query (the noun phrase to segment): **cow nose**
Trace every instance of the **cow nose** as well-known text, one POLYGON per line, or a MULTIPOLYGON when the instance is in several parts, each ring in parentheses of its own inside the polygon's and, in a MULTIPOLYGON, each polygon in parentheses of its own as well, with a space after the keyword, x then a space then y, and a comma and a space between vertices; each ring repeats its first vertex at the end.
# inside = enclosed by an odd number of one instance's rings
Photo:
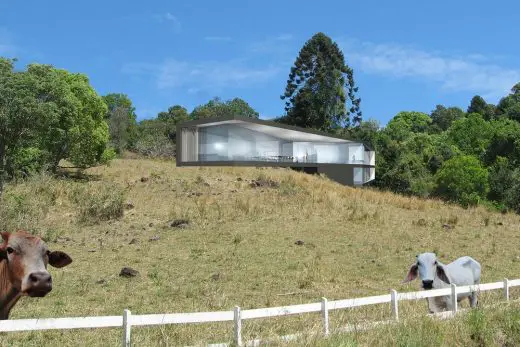
POLYGON ((433 280, 424 280, 422 281, 423 285, 423 288, 426 289, 432 289, 433 285, 433 280))
POLYGON ((34 272, 29 275, 29 279, 31 287, 41 289, 49 289, 49 291, 52 287, 52 279, 51 275, 47 272, 34 272))

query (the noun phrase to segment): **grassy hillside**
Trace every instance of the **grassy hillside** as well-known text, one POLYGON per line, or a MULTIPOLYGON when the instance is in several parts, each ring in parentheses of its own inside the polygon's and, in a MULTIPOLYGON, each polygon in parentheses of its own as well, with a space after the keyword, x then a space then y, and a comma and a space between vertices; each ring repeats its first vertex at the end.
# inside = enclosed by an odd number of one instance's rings
MULTIPOLYGON (((52 248, 67 251, 75 261, 64 269, 51 269, 54 279, 54 290, 44 299, 23 298, 12 312, 12 318, 53 317, 121 314, 126 307, 135 314, 227 310, 239 305, 242 309, 315 302, 325 295, 329 300, 388 293, 391 288, 401 291, 417 290, 418 283, 404 285, 400 283, 418 252, 435 251, 445 263, 461 255, 471 255, 483 264, 482 282, 520 277, 518 216, 493 213, 481 208, 467 210, 437 201, 428 201, 365 189, 345 187, 324 178, 281 169, 235 168, 176 168, 173 162, 136 159, 114 161, 110 166, 89 169, 86 177, 56 179, 42 175, 23 183, 9 185, 0 206, 0 220, 4 229, 25 228, 44 237, 52 248), (124 265, 140 271, 138 277, 126 278, 117 276, 124 265), (173 220, 182 225, 172 227, 173 220)), ((175 345, 225 341, 231 338, 231 323, 154 328, 137 328, 132 331, 138 345, 175 345)), ((0 345, 83 345, 96 346, 119 345, 121 333, 119 329, 9 334, 0 336, 0 345)), ((245 338, 295 332, 320 323, 318 314, 300 317, 246 322, 244 328, 245 338)), ((390 308, 381 306, 331 314, 331 325, 337 326, 345 322, 384 319, 390 316, 390 308)), ((402 304, 401 316, 411 316, 426 313, 426 302, 402 304)), ((482 295, 483 305, 501 298, 498 293, 482 295)))

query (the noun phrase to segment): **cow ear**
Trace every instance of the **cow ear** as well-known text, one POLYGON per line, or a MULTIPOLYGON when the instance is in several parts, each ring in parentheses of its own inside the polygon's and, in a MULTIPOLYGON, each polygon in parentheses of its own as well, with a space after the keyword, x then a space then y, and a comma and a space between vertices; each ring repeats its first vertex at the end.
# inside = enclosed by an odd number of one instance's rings
POLYGON ((8 238, 9 240, 10 233, 8 232, 0 232, 0 234, 2 238, 4 244, 7 244, 8 238))
POLYGON ((418 269, 417 264, 413 264, 410 268, 408 273, 404 280, 403 279, 402 283, 406 283, 416 279, 416 278, 418 274, 418 269))
POLYGON ((54 267, 59 268, 65 267, 65 266, 69 265, 72 261, 71 257, 67 254, 61 251, 53 251, 48 254, 49 260, 49 264, 54 267))
POLYGON ((5 248, 7 246, 7 242, 9 237, 9 233, 5 232, 0 232, 0 234, 2 238, 2 242, 0 245, 0 260, 6 260, 8 259, 7 254, 7 252, 5 248))
POLYGON ((437 273, 437 277, 446 283, 449 284, 451 283, 446 273, 443 265, 439 264, 438 264, 436 268, 437 268, 436 273, 437 273))

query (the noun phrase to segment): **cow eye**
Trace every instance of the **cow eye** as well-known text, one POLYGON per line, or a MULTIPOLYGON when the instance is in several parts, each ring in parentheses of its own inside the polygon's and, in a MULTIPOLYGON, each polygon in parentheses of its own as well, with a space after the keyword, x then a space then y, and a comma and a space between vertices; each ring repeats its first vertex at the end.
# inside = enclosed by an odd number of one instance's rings
POLYGON ((436 260, 434 263, 434 265, 437 265, 438 264, 436 260))
POLYGON ((7 251, 8 254, 10 254, 14 252, 14 249, 11 247, 7 247, 6 251, 7 251))

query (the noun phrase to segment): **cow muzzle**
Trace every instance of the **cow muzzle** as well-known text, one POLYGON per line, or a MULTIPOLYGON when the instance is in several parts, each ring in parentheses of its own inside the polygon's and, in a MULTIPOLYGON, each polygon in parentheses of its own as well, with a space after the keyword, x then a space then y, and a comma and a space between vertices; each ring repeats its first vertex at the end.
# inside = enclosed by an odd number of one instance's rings
POLYGON ((35 297, 42 297, 49 293, 52 289, 52 279, 51 275, 47 272, 40 271, 38 272, 34 272, 29 275, 27 279, 27 288, 25 292, 28 296, 35 297))
POLYGON ((433 288, 433 280, 423 280, 422 283, 423 289, 428 290, 433 288))

